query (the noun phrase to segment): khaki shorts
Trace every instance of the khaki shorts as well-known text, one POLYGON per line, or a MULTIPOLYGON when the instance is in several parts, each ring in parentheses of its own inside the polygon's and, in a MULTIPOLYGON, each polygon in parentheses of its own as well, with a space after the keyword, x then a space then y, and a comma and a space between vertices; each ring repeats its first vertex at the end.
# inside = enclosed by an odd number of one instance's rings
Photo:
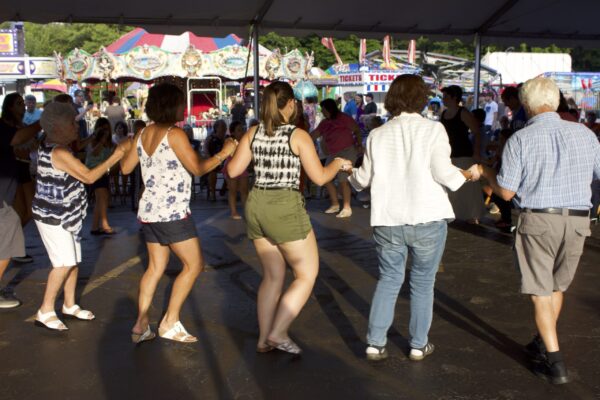
MULTIPOLYGON (((336 153, 329 155, 326 162, 326 165, 330 164, 335 158, 340 157, 348 160, 352 162, 353 166, 358 156, 355 146, 350 146, 336 153)), ((337 175, 338 181, 343 182, 348 181, 349 174, 345 172, 340 171, 337 175)))
POLYGON ((13 208, 5 203, 0 203, 0 260, 5 260, 14 257, 20 257, 25 256, 25 248, 23 231, 21 225, 21 220, 13 208))
POLYGON ((249 239, 253 240, 261 238, 267 238, 278 244, 305 239, 312 228, 309 217, 304 207, 304 198, 298 191, 287 189, 265 190, 254 187, 249 194, 245 207, 245 215, 247 227, 247 232, 249 239))
POLYGON ((541 296, 549 296, 555 291, 565 292, 573 280, 583 250, 585 238, 591 234, 589 217, 569 216, 523 211, 519 216, 515 241, 515 252, 517 263, 521 273, 521 293, 541 296))

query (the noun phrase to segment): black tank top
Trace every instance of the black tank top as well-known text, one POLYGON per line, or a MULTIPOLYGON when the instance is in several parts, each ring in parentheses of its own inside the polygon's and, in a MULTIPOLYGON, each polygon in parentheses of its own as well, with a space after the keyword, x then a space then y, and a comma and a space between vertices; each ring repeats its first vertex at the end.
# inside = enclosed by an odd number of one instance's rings
POLYGON ((441 121, 445 128, 449 137, 449 141, 451 148, 451 158, 466 157, 473 157, 473 146, 469 138, 469 129, 461 119, 461 115, 463 111, 463 107, 459 107, 459 109, 454 117, 450 119, 446 119, 444 118, 446 111, 442 114, 441 121))

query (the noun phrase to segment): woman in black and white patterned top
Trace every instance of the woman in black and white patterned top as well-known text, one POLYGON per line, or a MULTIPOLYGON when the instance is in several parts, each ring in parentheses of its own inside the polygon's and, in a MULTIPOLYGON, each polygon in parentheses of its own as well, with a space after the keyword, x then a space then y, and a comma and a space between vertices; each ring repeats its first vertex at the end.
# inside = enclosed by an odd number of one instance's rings
POLYGON ((265 88, 261 110, 261 122, 259 126, 251 128, 241 140, 235 155, 227 167, 230 176, 235 177, 243 173, 253 159, 256 181, 247 201, 245 213, 248 236, 253 241, 263 268, 263 279, 258 292, 258 316, 260 333, 257 348, 257 352, 266 352, 275 348, 298 355, 302 350, 288 337, 288 329, 301 310, 310 295, 318 272, 319 260, 316 239, 304 206, 304 200, 299 190, 301 164, 309 178, 320 186, 331 180, 341 168, 351 166, 349 160, 337 159, 326 167, 322 166, 311 138, 307 132, 290 124, 295 118, 296 107, 293 91, 288 83, 276 82, 265 88), (282 294, 287 262, 294 271, 295 279, 286 292, 282 294))
POLYGON ((41 125, 47 135, 45 141, 40 144, 37 174, 37 187, 32 206, 33 217, 53 267, 49 274, 43 302, 36 316, 36 324, 52 330, 68 330, 55 314, 55 303, 58 292, 64 285, 64 304, 62 308, 62 315, 84 320, 91 320, 95 318, 92 312, 80 308, 75 302, 75 293, 78 271, 78 264, 81 260, 81 226, 86 215, 87 199, 83 184, 91 184, 97 180, 124 155, 124 147, 119 147, 107 160, 90 170, 74 156, 68 145, 78 139, 78 124, 75 120, 76 115, 73 107, 69 104, 55 102, 46 106, 41 118, 41 125))

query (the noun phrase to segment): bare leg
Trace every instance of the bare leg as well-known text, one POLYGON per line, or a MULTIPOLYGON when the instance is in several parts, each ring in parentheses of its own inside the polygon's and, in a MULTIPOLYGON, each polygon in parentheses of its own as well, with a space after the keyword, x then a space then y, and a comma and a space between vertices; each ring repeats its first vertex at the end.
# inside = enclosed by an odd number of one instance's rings
POLYGON ((31 220, 32 216, 32 200, 34 195, 35 187, 33 182, 27 182, 22 184, 18 184, 14 202, 13 207, 19 216, 23 227, 31 220))
POLYGON ((92 222, 91 230, 93 231, 97 231, 99 227, 100 223, 100 195, 99 193, 101 189, 95 189, 94 192, 95 203, 94 208, 92 222))
POLYGON ((332 207, 337 206, 339 206, 339 201, 337 195, 337 190, 335 185, 332 181, 325 184, 327 190, 329 195, 330 201, 332 207))
POLYGON ((114 168, 110 171, 111 178, 112 177, 114 188, 114 195, 116 196, 120 195, 119 176, 119 172, 117 168, 116 167, 112 167, 114 168))
POLYGON ((159 281, 165 271, 169 258, 170 251, 168 246, 163 246, 157 243, 147 243, 149 259, 148 267, 141 279, 138 304, 138 317, 132 331, 138 334, 142 334, 148 325, 148 311, 152 302, 152 299, 159 281))
POLYGON ((285 243, 278 246, 282 253, 285 259, 291 267, 295 276, 294 280, 281 298, 274 320, 272 329, 267 339, 274 342, 281 342, 288 339, 288 329, 303 307, 311 294, 318 273, 319 265, 318 250, 314 232, 311 230, 306 239, 285 243))
POLYGON ((69 308, 76 304, 75 297, 76 288, 77 282, 78 270, 78 266, 74 266, 69 269, 65 282, 64 287, 64 305, 69 308))
POLYGON ((208 176, 209 192, 209 196, 216 196, 216 190, 217 176, 217 172, 213 171, 211 171, 208 176))
POLYGON ((257 347, 265 347, 268 335, 271 331, 276 312, 282 292, 283 288, 286 271, 286 262, 278 247, 265 238, 254 240, 254 244, 263 269, 263 277, 258 291, 257 302, 257 310, 259 326, 259 337, 257 347))
POLYGON ((535 310, 535 319, 538 330, 542 338, 548 352, 552 352, 559 351, 559 347, 556 326, 562 305, 563 296, 562 292, 555 292, 550 296, 531 296, 535 310))
POLYGON ((343 202, 343 209, 351 209, 351 204, 350 206, 351 200, 351 188, 348 182, 346 181, 341 181, 340 184, 342 192, 343 202))
POLYGON ((239 217, 237 210, 237 189, 238 185, 237 179, 227 178, 228 186, 228 201, 232 218, 239 217))
POLYGON ((7 268, 10 262, 10 259, 4 259, 0 260, 0 280, 1 280, 3 275, 7 268))
POLYGON ((248 195, 249 190, 248 189, 249 184, 247 176, 243 176, 238 178, 238 189, 240 193, 241 203, 242 203, 242 207, 245 206, 245 205, 248 195))
POLYGON ((180 320, 180 313, 183 303, 188 296, 196 280, 204 267, 204 263, 201 251, 199 239, 196 237, 184 241, 171 244, 170 247, 183 264, 182 270, 177 277, 174 283, 167 311, 160 325, 167 330, 171 328, 176 322, 180 320))
POLYGON ((56 298, 64 283, 72 267, 57 267, 50 270, 42 304, 40 308, 41 312, 44 313, 51 312, 55 311, 56 298))
POLYGON ((104 188, 96 190, 96 203, 99 207, 99 226, 104 230, 110 231, 112 229, 108 221, 107 212, 110 196, 108 190, 104 188))

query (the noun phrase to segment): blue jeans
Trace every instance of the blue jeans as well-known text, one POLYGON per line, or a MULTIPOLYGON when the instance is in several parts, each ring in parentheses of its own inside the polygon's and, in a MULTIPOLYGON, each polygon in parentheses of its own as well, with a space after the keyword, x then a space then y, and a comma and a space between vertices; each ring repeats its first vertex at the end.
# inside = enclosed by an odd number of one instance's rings
POLYGON ((379 226, 374 228, 374 238, 378 255, 380 275, 373 298, 370 312, 367 339, 369 345, 385 346, 387 339, 387 333, 393 321, 396 301, 404 280, 407 255, 409 251, 412 258, 410 278, 410 308, 411 312, 409 328, 411 348, 423 348, 428 342, 428 334, 432 320, 435 278, 444 249, 447 233, 447 222, 443 220, 423 224, 394 226, 379 226))

